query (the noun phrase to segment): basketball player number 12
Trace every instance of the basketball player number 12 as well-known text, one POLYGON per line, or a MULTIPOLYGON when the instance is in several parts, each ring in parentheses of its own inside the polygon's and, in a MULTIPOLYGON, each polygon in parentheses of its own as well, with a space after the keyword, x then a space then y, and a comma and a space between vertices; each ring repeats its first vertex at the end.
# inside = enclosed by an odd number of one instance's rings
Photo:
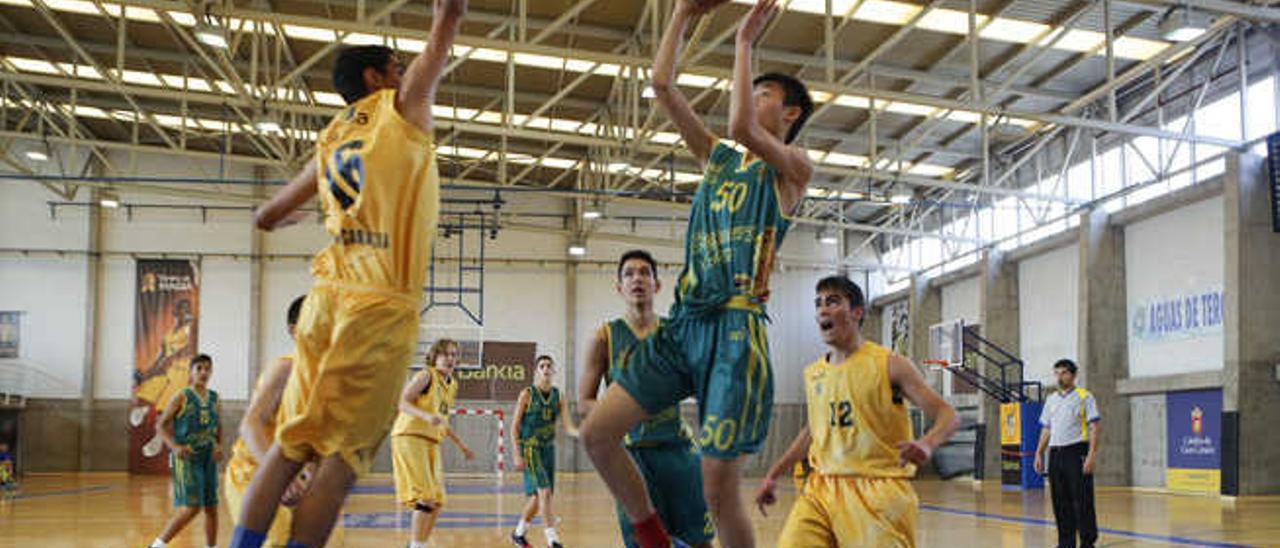
POLYGON ((831 414, 831 419, 830 426, 837 427, 848 427, 853 426, 852 413, 852 407, 850 402, 846 400, 847 401, 829 402, 831 414))

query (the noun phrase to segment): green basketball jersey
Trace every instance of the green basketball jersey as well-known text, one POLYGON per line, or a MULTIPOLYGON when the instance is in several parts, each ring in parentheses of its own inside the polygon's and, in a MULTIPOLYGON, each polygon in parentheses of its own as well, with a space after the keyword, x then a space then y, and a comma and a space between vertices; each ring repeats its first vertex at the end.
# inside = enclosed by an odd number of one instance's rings
POLYGON ((686 235, 685 267, 680 277, 676 295, 677 303, 695 310, 721 306, 737 295, 759 304, 764 303, 769 295, 769 279, 777 250, 792 223, 782 211, 775 186, 778 182, 776 170, 759 158, 743 165, 744 154, 721 141, 709 154, 704 177, 697 190, 691 209, 686 235))
POLYGON ((560 413, 560 392, 557 387, 552 387, 550 393, 544 393, 534 385, 528 389, 530 395, 529 402, 521 422, 520 441, 532 441, 536 443, 554 443, 556 423, 560 413))
POLYGON ((183 407, 174 420, 174 434, 176 443, 180 445, 188 445, 195 451, 211 450, 217 442, 218 415, 217 410, 218 394, 212 390, 207 390, 207 397, 202 401, 194 389, 187 386, 181 393, 185 400, 183 407))
MULTIPOLYGON (((691 442, 692 437, 680 416, 678 405, 674 405, 652 415, 649 419, 638 424, 626 435, 625 442, 628 446, 691 442)), ((625 364, 627 356, 640 339, 624 318, 618 318, 607 323, 605 327, 608 338, 609 358, 609 365, 606 375, 606 381, 610 383, 618 371, 625 364)), ((665 320, 659 319, 659 325, 665 320)))

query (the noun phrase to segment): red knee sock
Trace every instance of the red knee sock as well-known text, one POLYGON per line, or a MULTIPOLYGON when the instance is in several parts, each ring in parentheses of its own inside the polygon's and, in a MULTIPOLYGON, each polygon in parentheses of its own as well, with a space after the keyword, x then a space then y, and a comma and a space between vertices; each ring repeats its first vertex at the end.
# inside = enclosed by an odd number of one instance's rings
POLYGON ((671 544, 670 539, 656 513, 654 513, 644 520, 632 524, 636 538, 641 548, 669 548, 671 544))

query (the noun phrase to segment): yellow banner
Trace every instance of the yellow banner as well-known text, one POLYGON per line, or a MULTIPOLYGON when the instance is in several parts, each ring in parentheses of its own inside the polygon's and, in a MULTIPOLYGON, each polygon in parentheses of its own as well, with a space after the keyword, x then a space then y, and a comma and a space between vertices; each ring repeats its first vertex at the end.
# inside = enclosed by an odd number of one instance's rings
POLYGON ((1166 487, 1173 490, 1202 493, 1219 493, 1221 482, 1221 470, 1207 469, 1177 469, 1171 468, 1166 471, 1166 487))
POLYGON ((1000 405, 1001 445, 1020 445, 1021 436, 1020 411, 1020 405, 1017 403, 1004 403, 1000 405))

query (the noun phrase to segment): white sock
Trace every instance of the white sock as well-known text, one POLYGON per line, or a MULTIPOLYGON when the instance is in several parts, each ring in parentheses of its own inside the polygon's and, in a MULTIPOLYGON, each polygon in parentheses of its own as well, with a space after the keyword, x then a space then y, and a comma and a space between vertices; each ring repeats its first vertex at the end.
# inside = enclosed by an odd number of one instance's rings
POLYGON ((544 531, 546 539, 549 544, 552 543, 558 542, 557 534, 554 527, 547 527, 544 531))
POLYGON ((529 521, 520 520, 515 529, 516 536, 524 536, 527 532, 531 525, 529 521))
POLYGON ((151 544, 149 548, 166 548, 167 544, 165 541, 161 540, 158 536, 151 544))
POLYGON ((428 548, 428 541, 410 541, 410 548, 428 548))

